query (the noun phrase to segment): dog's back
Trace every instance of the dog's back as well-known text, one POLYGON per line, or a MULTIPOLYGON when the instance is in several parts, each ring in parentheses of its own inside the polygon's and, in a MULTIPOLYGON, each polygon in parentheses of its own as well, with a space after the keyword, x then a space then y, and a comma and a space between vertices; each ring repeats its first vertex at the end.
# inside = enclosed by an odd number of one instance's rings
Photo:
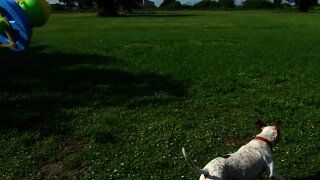
MULTIPOLYGON (((203 169, 207 170, 210 174, 221 178, 222 179, 247 179, 245 180, 255 179, 263 173, 267 169, 267 165, 263 157, 265 153, 255 147, 257 142, 252 141, 247 144, 243 146, 237 151, 231 154, 229 154, 223 157, 218 157, 214 159, 206 165, 203 169)), ((200 179, 206 179, 203 175, 200 179)))
POLYGON ((214 180, 238 179, 242 180, 255 180, 259 178, 262 173, 266 171, 269 173, 269 177, 276 179, 283 180, 283 177, 276 172, 274 168, 274 162, 272 152, 272 148, 274 144, 280 136, 280 122, 276 122, 276 126, 268 126, 264 123, 261 120, 256 123, 257 128, 262 132, 247 144, 243 146, 235 152, 226 156, 216 158, 211 161, 202 169, 196 167, 187 154, 183 147, 183 153, 187 161, 195 171, 201 174, 200 179, 201 180, 213 179, 214 180))

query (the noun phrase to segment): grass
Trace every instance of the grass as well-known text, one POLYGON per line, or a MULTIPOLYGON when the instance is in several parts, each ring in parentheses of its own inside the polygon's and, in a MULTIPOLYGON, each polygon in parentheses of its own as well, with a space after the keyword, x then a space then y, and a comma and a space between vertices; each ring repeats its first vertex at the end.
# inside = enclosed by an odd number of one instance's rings
POLYGON ((254 123, 259 118, 271 124, 280 119, 283 123, 283 134, 281 143, 274 148, 277 170, 289 179, 319 179, 320 157, 320 133, 318 125, 320 121, 319 61, 320 37, 319 13, 297 13, 277 11, 225 11, 213 12, 183 11, 181 12, 157 12, 152 14, 132 15, 115 18, 100 18, 93 14, 53 14, 45 27, 34 29, 34 35, 29 50, 19 54, 1 48, 0 72, 0 179, 171 179, 194 179, 199 176, 188 167, 182 156, 181 147, 184 146, 199 166, 204 166, 210 159, 234 151, 257 134, 254 123))

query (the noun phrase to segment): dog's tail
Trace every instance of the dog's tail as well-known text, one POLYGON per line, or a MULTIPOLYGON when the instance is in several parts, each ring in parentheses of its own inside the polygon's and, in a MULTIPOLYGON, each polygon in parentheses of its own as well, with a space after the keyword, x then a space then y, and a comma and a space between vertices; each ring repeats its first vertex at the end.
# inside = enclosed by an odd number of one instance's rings
POLYGON ((195 165, 193 161, 190 159, 186 151, 185 152, 185 148, 182 147, 182 152, 186 160, 191 167, 194 171, 200 174, 203 174, 206 178, 213 179, 218 179, 215 177, 210 175, 208 171, 204 169, 201 169, 195 165))

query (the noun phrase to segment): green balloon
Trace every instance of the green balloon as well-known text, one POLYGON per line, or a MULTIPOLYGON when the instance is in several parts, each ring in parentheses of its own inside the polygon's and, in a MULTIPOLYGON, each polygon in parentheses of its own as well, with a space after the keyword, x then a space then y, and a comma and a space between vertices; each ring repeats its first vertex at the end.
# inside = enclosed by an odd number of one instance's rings
POLYGON ((50 7, 49 3, 45 0, 25 0, 23 1, 19 1, 19 4, 20 6, 26 13, 31 22, 33 27, 39 27, 44 25, 47 21, 49 17, 50 13, 50 7))

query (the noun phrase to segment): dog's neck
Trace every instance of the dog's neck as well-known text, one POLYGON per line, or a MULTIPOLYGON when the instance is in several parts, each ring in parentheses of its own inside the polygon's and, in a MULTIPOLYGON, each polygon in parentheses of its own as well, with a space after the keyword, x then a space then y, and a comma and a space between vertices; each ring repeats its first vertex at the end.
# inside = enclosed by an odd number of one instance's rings
POLYGON ((275 126, 266 126, 268 127, 264 127, 261 133, 256 136, 257 137, 259 138, 255 138, 262 141, 263 141, 270 145, 271 143, 271 148, 274 143, 275 143, 277 139, 278 133, 274 127, 275 126))
POLYGON ((259 140, 264 142, 269 145, 269 146, 272 150, 273 144, 273 143, 267 139, 263 137, 259 136, 257 136, 256 135, 255 140, 259 140))

